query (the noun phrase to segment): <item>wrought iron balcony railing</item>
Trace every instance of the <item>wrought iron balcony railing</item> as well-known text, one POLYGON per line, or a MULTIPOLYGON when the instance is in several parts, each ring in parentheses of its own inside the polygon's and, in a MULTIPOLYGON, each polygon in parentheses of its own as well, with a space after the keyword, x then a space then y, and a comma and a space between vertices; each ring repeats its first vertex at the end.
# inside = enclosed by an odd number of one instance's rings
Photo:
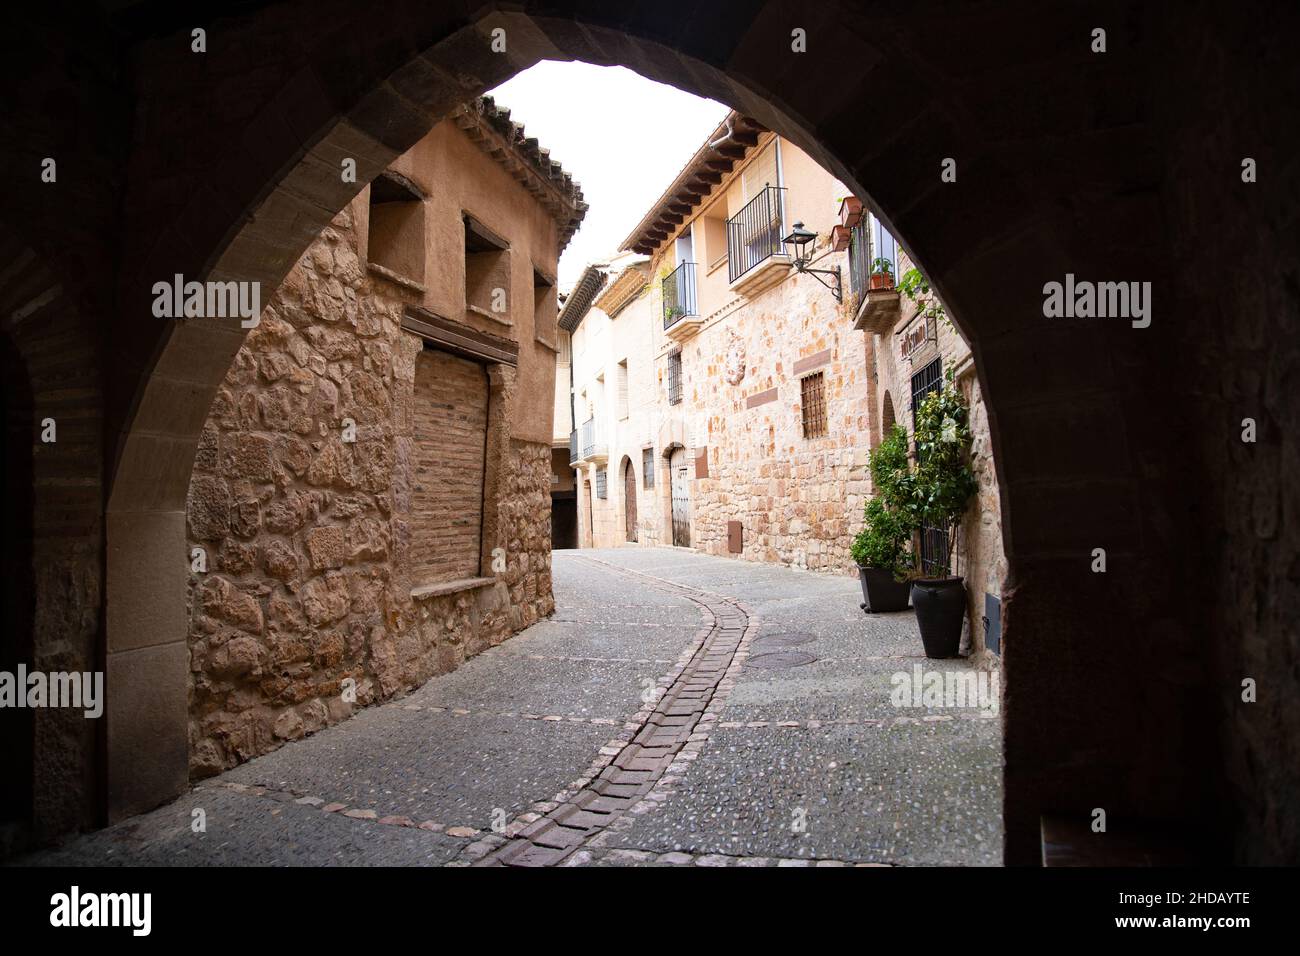
POLYGON ((864 213, 850 231, 849 265, 852 305, 855 311, 869 287, 872 259, 872 244, 870 236, 870 217, 864 213))
POLYGON ((586 421, 582 426, 581 445, 582 459, 590 459, 594 456, 604 452, 605 448, 596 420, 593 418, 586 421))
POLYGON ((664 278, 662 283, 664 324, 665 330, 669 329, 684 317, 698 315, 695 262, 682 262, 674 271, 664 278))
POLYGON ((772 256, 783 253, 781 240, 784 220, 785 187, 766 186, 727 223, 729 281, 733 282, 744 274, 772 256))
POLYGON ((576 429, 570 431, 569 442, 569 461, 570 465, 576 464, 579 460, 578 433, 576 429))

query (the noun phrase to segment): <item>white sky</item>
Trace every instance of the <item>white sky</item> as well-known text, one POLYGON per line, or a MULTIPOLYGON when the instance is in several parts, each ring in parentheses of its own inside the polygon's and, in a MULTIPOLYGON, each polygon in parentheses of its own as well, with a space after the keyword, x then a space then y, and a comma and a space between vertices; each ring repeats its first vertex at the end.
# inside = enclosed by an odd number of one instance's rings
POLYGON ((646 79, 622 67, 601 67, 579 62, 542 61, 491 91, 498 105, 510 108, 512 121, 520 122, 580 184, 590 209, 559 261, 559 290, 568 291, 587 263, 615 255, 621 242, 729 111, 725 106, 646 79))

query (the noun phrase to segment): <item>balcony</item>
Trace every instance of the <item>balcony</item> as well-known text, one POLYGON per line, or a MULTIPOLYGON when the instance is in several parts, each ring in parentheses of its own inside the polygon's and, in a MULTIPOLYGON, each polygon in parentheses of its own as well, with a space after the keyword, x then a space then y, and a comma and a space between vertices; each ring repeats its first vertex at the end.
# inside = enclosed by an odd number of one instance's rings
POLYGON ((603 437, 598 430, 595 418, 587 420, 583 425, 581 432, 581 456, 579 460, 584 463, 604 464, 608 458, 608 453, 603 437))
POLYGON ((579 460, 578 431, 575 429, 570 432, 569 441, 569 464, 573 465, 577 464, 579 460))
POLYGON ((735 294, 750 297, 781 281, 791 269, 791 260, 782 247, 785 201, 785 187, 766 186, 727 223, 729 290, 735 294))
MULTIPOLYGON (((888 287, 872 288, 873 244, 871 238, 870 217, 864 214, 850 232, 849 265, 852 309, 855 319, 853 328, 869 333, 887 334, 900 318, 900 293, 891 281, 888 287)), ((891 263, 896 274, 897 263, 891 263)))
POLYGON ((674 271, 663 279, 662 291, 665 334, 678 342, 697 332, 702 323, 698 310, 695 262, 682 262, 674 271))

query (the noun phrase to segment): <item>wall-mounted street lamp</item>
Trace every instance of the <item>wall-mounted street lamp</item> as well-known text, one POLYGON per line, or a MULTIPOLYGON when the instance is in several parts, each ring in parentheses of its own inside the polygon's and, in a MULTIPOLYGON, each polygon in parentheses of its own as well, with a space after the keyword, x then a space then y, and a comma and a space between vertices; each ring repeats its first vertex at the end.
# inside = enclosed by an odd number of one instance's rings
POLYGON ((841 271, 838 265, 834 270, 808 268, 808 264, 812 258, 812 252, 808 247, 816 241, 816 233, 806 230, 802 222, 796 222, 791 233, 782 240, 782 245, 786 247, 797 272, 811 274, 822 284, 832 292, 837 302, 842 302, 842 288, 841 271), (833 283, 820 277, 824 276, 832 277, 833 283))

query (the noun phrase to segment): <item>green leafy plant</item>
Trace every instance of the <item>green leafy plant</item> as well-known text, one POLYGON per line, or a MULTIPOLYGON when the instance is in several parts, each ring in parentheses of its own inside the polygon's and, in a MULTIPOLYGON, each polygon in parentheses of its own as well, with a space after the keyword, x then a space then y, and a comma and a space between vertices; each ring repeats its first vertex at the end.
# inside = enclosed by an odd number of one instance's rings
POLYGON ((889 274, 892 278, 893 272, 893 265, 888 258, 878 257, 873 261, 871 274, 889 274))
POLYGON ((946 314, 943 304, 932 292, 929 282, 918 268, 912 267, 905 272, 898 283, 898 289, 910 298, 918 306, 916 314, 943 321, 952 329, 952 324, 946 314))
MULTIPOLYGON (((969 454, 972 436, 969 424, 969 405, 953 381, 953 371, 948 369, 944 386, 924 397, 917 411, 915 434, 915 461, 900 489, 905 499, 903 509, 917 527, 926 526, 945 531, 945 552, 940 557, 939 565, 946 574, 949 567, 952 547, 958 539, 961 521, 969 501, 978 490, 978 481, 969 463, 969 454)), ((917 568, 918 576, 924 576, 924 569, 917 568)))
POLYGON ((913 563, 908 547, 915 527, 907 502, 909 470, 907 431, 900 425, 895 425, 889 434, 869 456, 870 471, 877 494, 867 502, 864 509, 865 526, 851 542, 850 550, 853 560, 861 566, 891 571, 898 580, 905 579, 913 563))

